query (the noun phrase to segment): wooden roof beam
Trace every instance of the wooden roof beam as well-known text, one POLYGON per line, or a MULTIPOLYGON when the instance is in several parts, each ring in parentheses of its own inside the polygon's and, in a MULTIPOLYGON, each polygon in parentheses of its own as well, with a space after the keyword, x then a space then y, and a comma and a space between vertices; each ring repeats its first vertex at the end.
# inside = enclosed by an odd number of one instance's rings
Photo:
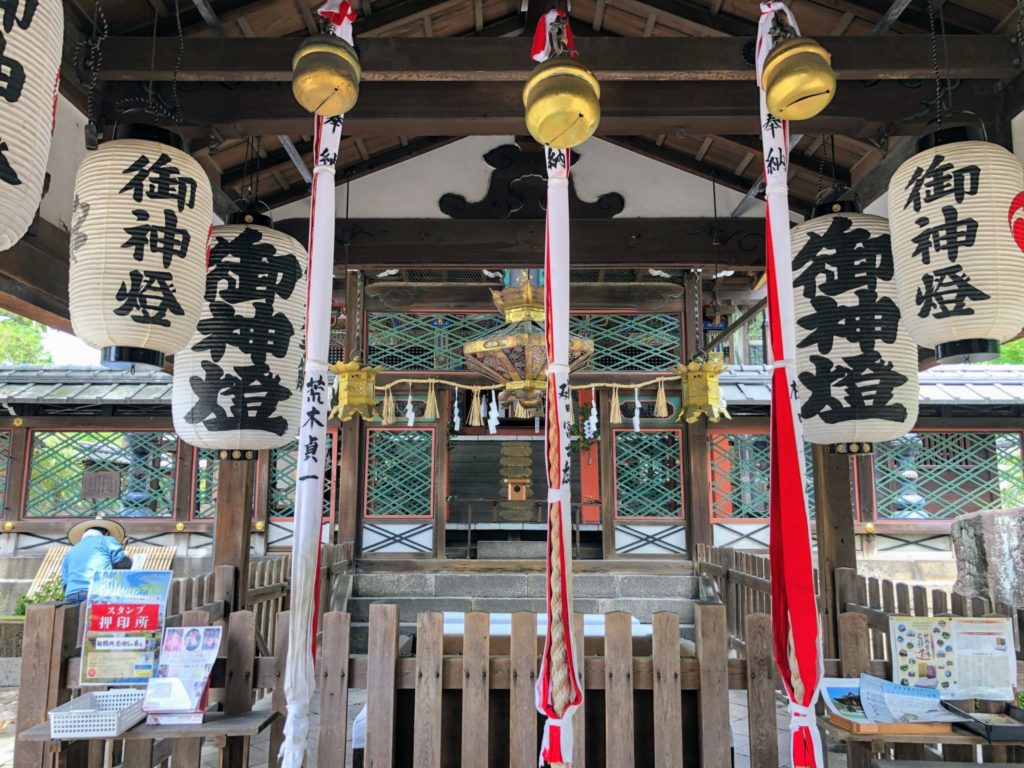
MULTIPOLYGON (((366 82, 361 89, 359 104, 346 118, 346 136, 386 135, 429 136, 503 135, 522 133, 521 82, 460 83, 456 82, 388 83, 366 82)), ((759 133, 758 105, 746 82, 623 82, 611 81, 603 84, 600 136, 653 136, 684 131, 690 135, 753 135, 759 133)), ((309 129, 309 115, 296 102, 287 84, 239 84, 228 91, 213 83, 179 92, 184 111, 193 125, 216 127, 224 137, 276 134, 297 135, 309 129)), ((808 133, 828 133, 857 137, 872 137, 887 125, 892 135, 912 135, 923 131, 931 114, 914 98, 919 92, 893 82, 862 83, 844 82, 828 110, 799 126, 808 133)), ((957 91, 957 106, 989 120, 1003 104, 991 84, 974 83, 957 91)), ((107 83, 107 112, 113 120, 117 100, 137 94, 137 84, 107 83)), ((206 138, 208 129, 184 126, 183 133, 206 138)))
MULTIPOLYGON (((531 70, 528 39, 427 38, 364 38, 360 44, 364 83, 388 81, 443 82, 523 82, 531 70)), ((747 38, 649 38, 588 37, 577 41, 580 54, 602 84, 618 81, 754 81, 755 71, 742 57, 747 38)), ((177 76, 178 81, 291 82, 291 59, 302 38, 189 38, 177 76)), ((888 37, 827 37, 818 39, 831 53, 838 78, 857 81, 932 79, 929 38, 924 35, 888 37)), ((110 37, 104 43, 100 81, 171 81, 174 77, 179 50, 176 38, 110 37)), ((1008 79, 1016 76, 1018 51, 1009 36, 995 35, 948 36, 945 45, 949 52, 949 78, 959 79, 1008 79)))
MULTIPOLYGON (((430 268, 441 269, 539 267, 543 264, 544 220, 363 219, 337 220, 336 239, 340 244, 349 233, 348 266, 352 269, 430 268)), ((719 247, 714 247, 712 218, 622 219, 570 221, 574 268, 643 269, 649 268, 678 269, 722 267, 759 271, 764 267, 764 220, 760 217, 718 219, 719 247)), ((277 222, 277 228, 304 243, 308 235, 308 218, 295 218, 277 222)), ((340 246, 336 258, 336 272, 343 270, 340 246)))

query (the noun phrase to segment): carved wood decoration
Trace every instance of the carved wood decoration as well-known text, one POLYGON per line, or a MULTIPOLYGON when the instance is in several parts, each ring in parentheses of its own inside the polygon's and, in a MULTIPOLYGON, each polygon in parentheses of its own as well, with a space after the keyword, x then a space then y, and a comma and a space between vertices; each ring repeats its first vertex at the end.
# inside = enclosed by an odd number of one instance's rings
MULTIPOLYGON (((493 168, 487 193, 480 201, 470 202, 464 196, 451 193, 443 194, 439 200, 439 208, 445 214, 454 219, 544 219, 547 188, 547 179, 543 157, 543 147, 533 142, 523 140, 513 144, 502 145, 491 150, 482 157, 493 168)), ((569 206, 571 219, 610 219, 624 210, 624 197, 620 194, 612 192, 603 194, 594 202, 585 202, 578 197, 572 175, 569 179, 569 206)), ((571 160, 573 166, 581 161, 581 155, 573 150, 571 160)))

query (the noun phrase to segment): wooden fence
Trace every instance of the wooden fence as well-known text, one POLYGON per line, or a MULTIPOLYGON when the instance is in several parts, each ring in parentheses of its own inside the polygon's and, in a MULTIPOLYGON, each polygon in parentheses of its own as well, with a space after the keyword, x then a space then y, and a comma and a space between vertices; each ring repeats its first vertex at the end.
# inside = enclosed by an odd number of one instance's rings
MULTIPOLYGON (((888 617, 894 615, 929 616, 1005 616, 1011 618, 1017 643, 1018 658, 1024 660, 1022 645, 1024 638, 1024 611, 1002 603, 991 606, 986 598, 964 596, 947 589, 929 589, 923 586, 858 575, 853 569, 837 568, 835 574, 837 613, 859 613, 867 618, 873 658, 889 659, 888 617)), ((699 545, 696 566, 698 573, 712 581, 727 607, 727 623, 731 647, 740 651, 745 647, 746 617, 750 612, 771 612, 770 575, 767 556, 699 545)))
MULTIPOLYGON (((514 613, 509 637, 491 637, 487 613, 467 613, 463 637, 444 638, 441 613, 419 615, 415 656, 400 659, 397 605, 371 605, 368 655, 350 654, 350 614, 325 613, 317 673, 320 698, 316 764, 323 767, 346 764, 349 690, 367 689, 366 765, 480 768, 490 765, 534 768, 543 724, 534 709, 534 688, 542 643, 535 613, 514 613)), ((769 616, 749 617, 750 657, 744 660, 727 658, 724 605, 703 604, 696 606, 696 655, 685 656, 676 614, 656 614, 651 637, 633 639, 629 614, 608 613, 604 638, 585 638, 585 657, 579 671, 587 698, 575 721, 576 766, 716 768, 730 764, 729 689, 748 690, 751 763, 754 768, 776 768, 778 761, 769 616)), ((248 765, 249 739, 265 726, 270 729, 268 750, 272 767, 282 738, 284 704, 282 672, 287 652, 287 613, 279 614, 273 656, 260 655, 256 646, 257 616, 252 610, 230 614, 224 646, 213 676, 214 698, 223 702, 223 714, 187 731, 139 728, 123 741, 125 768, 148 768, 170 757, 174 768, 197 768, 200 764, 199 737, 222 746, 222 764, 236 768, 248 765), (272 708, 266 712, 252 711, 253 694, 260 689, 273 690, 272 708)), ((102 742, 53 743, 47 739, 46 712, 71 696, 77 686, 79 663, 73 641, 79 612, 70 606, 43 604, 29 609, 22 693, 39 689, 48 693, 19 709, 15 768, 35 766, 91 767, 102 742)), ((185 615, 191 621, 218 614, 209 605, 185 615)), ((582 615, 574 627, 582 642, 582 615)))

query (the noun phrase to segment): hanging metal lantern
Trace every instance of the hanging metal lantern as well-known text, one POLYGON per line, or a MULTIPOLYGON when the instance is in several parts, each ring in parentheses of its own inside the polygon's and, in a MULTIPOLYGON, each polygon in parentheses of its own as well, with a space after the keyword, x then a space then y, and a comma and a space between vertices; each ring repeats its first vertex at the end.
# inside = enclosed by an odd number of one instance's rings
POLYGON ((3 16, 4 25, 0 33, 0 212, 0 252, 9 249, 25 234, 33 220, 42 196, 46 167, 54 124, 63 36, 63 9, 61 3, 33 0, 5 4, 3 16))
POLYGON ((919 141, 918 153, 902 164, 890 181, 888 199, 898 303, 911 337, 920 347, 933 348, 938 362, 974 362, 998 358, 1000 343, 1018 336, 1024 326, 1024 170, 1014 155, 1002 147, 984 140, 980 129, 960 127, 942 130, 919 141))
POLYGON ((862 214, 855 201, 835 201, 817 207, 812 218, 791 230, 791 240, 798 396, 805 438, 812 443, 831 445, 837 453, 870 452, 875 442, 897 439, 913 429, 918 413, 918 355, 897 305, 889 229, 886 219, 862 214))
POLYGON ((318 35, 308 39, 300 45, 293 58, 292 67, 293 71, 292 88, 295 98, 302 107, 313 114, 325 117, 333 117, 347 113, 357 103, 361 73, 361 67, 358 56, 353 46, 335 35, 318 35))
POLYGON ((116 368, 160 368, 165 356, 182 350, 191 339, 199 319, 206 280, 207 255, 213 215, 211 186, 201 166, 181 149, 180 140, 165 130, 138 125, 121 127, 115 139, 86 154, 76 177, 70 237, 69 306, 74 332, 88 344, 102 350, 102 364, 116 368))
MULTIPOLYGON (((503 405, 515 407, 516 403, 529 412, 538 408, 543 401, 546 385, 547 352, 544 321, 545 317, 541 289, 528 283, 492 292, 495 305, 504 315, 505 325, 486 337, 464 345, 463 350, 469 368, 483 374, 493 381, 505 384, 498 401, 503 405)), ((572 334, 569 341, 569 362, 571 371, 582 369, 588 364, 593 352, 593 341, 572 334)))
POLYGON ((344 423, 357 415, 365 421, 369 421, 373 418, 377 397, 375 391, 376 376, 382 369, 381 365, 376 367, 364 365, 358 359, 347 363, 340 362, 329 366, 329 371, 337 375, 336 388, 336 403, 330 414, 331 418, 336 418, 344 423))
POLYGON ((712 352, 707 354, 699 353, 686 365, 678 365, 674 367, 684 381, 682 408, 674 421, 678 422, 684 419, 688 423, 695 423, 703 414, 712 422, 718 422, 723 417, 730 418, 725 401, 721 394, 718 377, 726 369, 721 353, 712 352))
MULTIPOLYGON (((197 447, 235 451, 270 449, 285 446, 298 435, 302 397, 300 380, 305 332, 308 257, 302 245, 292 237, 274 230, 270 218, 248 211, 230 216, 227 225, 214 227, 206 279, 205 301, 197 329, 187 348, 175 356, 172 408, 175 431, 184 441, 197 447)), ((321 419, 326 419, 330 404, 328 381, 320 381, 321 419)))
POLYGON ((821 45, 812 39, 801 37, 795 37, 784 41, 775 46, 766 59, 762 73, 762 83, 769 112, 780 120, 793 121, 807 120, 817 115, 829 105, 836 91, 836 76, 831 66, 831 56, 821 45))
POLYGON ((523 102, 526 109, 526 122, 529 133, 540 144, 559 149, 575 147, 587 140, 596 130, 600 121, 600 86, 594 75, 577 60, 567 14, 563 11, 550 11, 539 21, 534 43, 533 58, 540 62, 531 73, 523 89, 523 102))

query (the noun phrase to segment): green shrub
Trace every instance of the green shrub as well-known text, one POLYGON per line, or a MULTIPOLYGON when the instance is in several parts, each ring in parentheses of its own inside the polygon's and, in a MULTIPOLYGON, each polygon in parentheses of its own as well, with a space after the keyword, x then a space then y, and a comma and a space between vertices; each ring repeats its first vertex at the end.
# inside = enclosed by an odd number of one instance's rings
POLYGON ((31 596, 25 595, 19 597, 15 609, 15 615, 24 616, 26 612, 28 605, 44 602, 56 602, 63 601, 65 595, 62 581, 60 577, 56 577, 51 580, 42 584, 38 591, 31 596))

